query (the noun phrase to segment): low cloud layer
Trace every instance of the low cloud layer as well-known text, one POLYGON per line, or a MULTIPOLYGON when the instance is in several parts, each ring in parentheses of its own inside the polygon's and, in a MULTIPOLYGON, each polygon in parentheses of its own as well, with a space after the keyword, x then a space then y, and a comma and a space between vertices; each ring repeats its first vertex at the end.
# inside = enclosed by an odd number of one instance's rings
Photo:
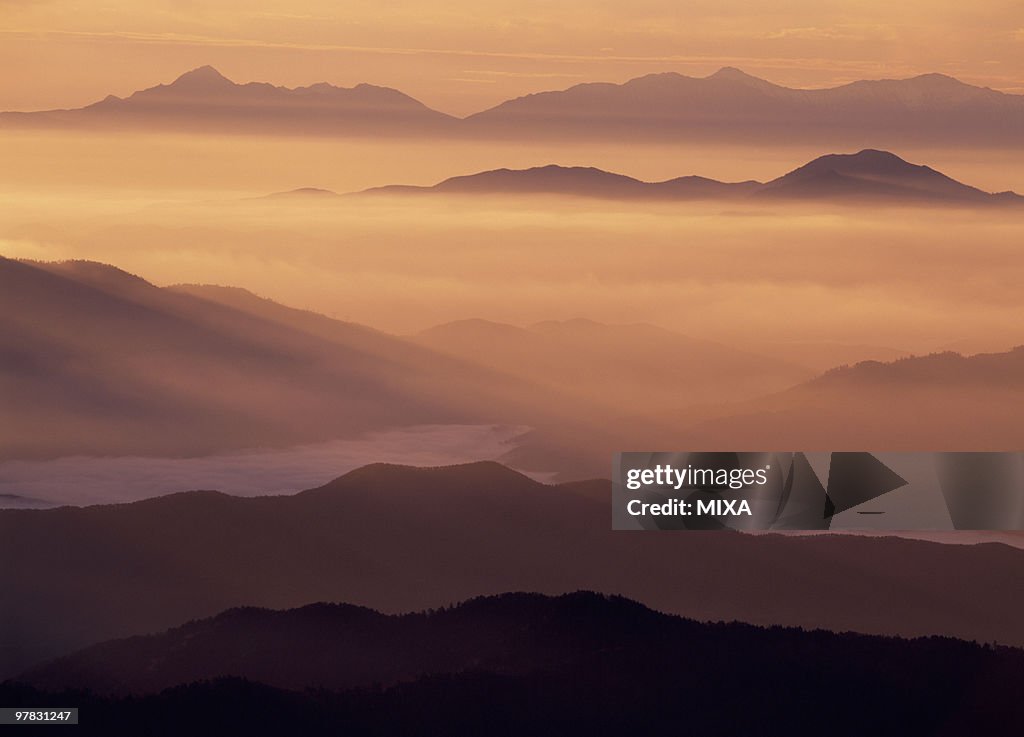
POLYGON ((108 458, 76 457, 45 461, 12 461, 0 463, 0 508, 106 504, 133 501, 187 490, 210 489, 240 496, 288 494, 316 487, 361 466, 372 463, 389 463, 420 466, 438 466, 498 458, 515 447, 515 440, 526 428, 491 426, 453 425, 413 427, 368 435, 360 439, 340 440, 288 449, 274 449, 183 459, 136 457, 108 458))

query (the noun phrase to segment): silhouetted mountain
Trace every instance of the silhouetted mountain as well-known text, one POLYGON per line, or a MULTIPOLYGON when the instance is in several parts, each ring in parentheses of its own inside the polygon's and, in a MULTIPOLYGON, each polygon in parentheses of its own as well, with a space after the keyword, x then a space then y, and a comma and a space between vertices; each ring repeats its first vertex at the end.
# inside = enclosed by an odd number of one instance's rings
POLYGON ((456 119, 431 109, 397 90, 365 84, 345 88, 323 83, 293 89, 259 82, 236 84, 210 66, 203 66, 182 75, 169 84, 162 84, 136 92, 126 98, 111 96, 83 108, 25 113, 3 113, 0 121, 18 125, 28 125, 124 127, 142 125, 148 128, 172 127, 177 130, 235 130, 280 133, 312 133, 323 134, 436 133, 448 130, 456 119))
POLYGON ((734 68, 725 68, 703 79, 672 73, 650 74, 621 84, 583 83, 565 90, 537 93, 511 100, 467 118, 467 125, 478 133, 517 137, 527 136, 618 138, 649 140, 715 139, 748 143, 760 141, 827 141, 829 145, 860 146, 873 142, 898 143, 937 141, 956 143, 1018 145, 1024 141, 1024 97, 972 86, 944 75, 928 74, 908 79, 862 81, 828 89, 791 89, 750 76, 734 68))
POLYGON ((411 195, 419 194, 472 195, 557 195, 626 200, 635 199, 677 201, 745 198, 752 201, 774 198, 815 201, 858 202, 866 199, 897 204, 929 202, 974 205, 1024 205, 1024 198, 1012 192, 991 194, 956 181, 926 166, 914 165, 889 152, 866 149, 854 154, 834 154, 823 156, 785 175, 764 184, 754 181, 727 183, 696 176, 689 176, 651 183, 593 168, 549 166, 520 170, 501 169, 447 179, 436 185, 424 187, 395 185, 370 189, 360 194, 411 195))
POLYGON ((833 154, 821 157, 767 184, 757 192, 758 196, 788 197, 802 199, 834 199, 859 198, 945 200, 956 202, 987 202, 1017 199, 1024 204, 1024 199, 1010 193, 994 195, 956 181, 926 166, 910 164, 892 153, 868 149, 852 155, 833 154))
POLYGON ((505 374, 489 371, 364 327, 344 323, 227 290, 162 289, 113 267, 85 262, 42 264, 0 259, 0 385, 3 389, 5 422, 0 427, 0 454, 7 458, 85 454, 144 455, 206 454, 229 448, 292 445, 391 427, 452 422, 523 424, 543 422, 542 389, 505 374))
POLYGON ((464 320, 437 326, 413 336, 416 342, 431 349, 502 370, 515 366, 517 373, 539 384, 550 384, 565 392, 578 394, 593 403, 610 403, 616 406, 660 406, 663 411, 707 401, 711 397, 746 398, 780 390, 811 377, 815 372, 809 369, 706 340, 699 340, 647 324, 608 325, 582 319, 543 322, 523 328, 480 320, 464 320))
POLYGON ((18 560, 18 566, 0 566, 0 586, 6 593, 0 612, 0 679, 38 662, 102 640, 156 631, 240 605, 286 608, 317 601, 346 601, 390 612, 436 607, 473 596, 519 590, 559 593, 584 588, 625 595, 661 610, 705 620, 733 620, 901 635, 938 634, 1023 645, 1024 594, 1013 584, 1024 560, 1023 550, 998 545, 955 546, 891 538, 750 536, 737 533, 626 533, 611 531, 608 480, 546 486, 492 462, 433 469, 375 465, 356 470, 318 489, 286 497, 236 498, 210 491, 184 493, 123 505, 41 510, 0 510, 0 560, 18 560))
POLYGON ((472 600, 447 610, 390 617, 346 605, 319 604, 291 611, 235 610, 158 635, 102 644, 35 670, 26 676, 45 690, 17 684, 0 686, 4 704, 74 703, 90 729, 103 734, 180 734, 196 724, 250 734, 465 735, 760 734, 814 735, 824 728, 833 735, 1018 734, 1024 711, 1019 695, 1024 652, 937 638, 906 640, 729 624, 703 624, 659 614, 622 598, 579 593, 554 598, 519 593, 472 600), (164 690, 160 695, 120 700, 60 688, 69 685, 111 692, 164 690))
POLYGON ((744 448, 770 436, 782 447, 798 447, 811 450, 855 447, 884 448, 888 450, 1015 451, 1024 446, 1024 429, 1016 411, 1024 397, 1024 346, 1010 351, 966 357, 952 352, 905 358, 890 362, 868 361, 849 367, 840 367, 782 393, 722 408, 717 416, 686 431, 686 441, 706 443, 710 448, 721 442, 744 448))

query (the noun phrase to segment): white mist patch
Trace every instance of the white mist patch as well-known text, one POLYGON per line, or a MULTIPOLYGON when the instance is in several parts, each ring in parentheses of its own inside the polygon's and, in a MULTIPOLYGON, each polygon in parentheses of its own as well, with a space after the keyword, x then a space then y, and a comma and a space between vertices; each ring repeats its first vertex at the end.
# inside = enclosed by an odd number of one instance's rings
POLYGON ((426 425, 368 434, 360 438, 337 440, 284 449, 255 450, 197 458, 105 457, 69 457, 46 461, 0 461, 0 508, 75 506, 129 502, 186 490, 209 489, 239 496, 288 494, 316 487, 361 466, 373 463, 390 463, 418 466, 439 466, 499 458, 513 449, 517 440, 529 427, 486 425, 426 425))

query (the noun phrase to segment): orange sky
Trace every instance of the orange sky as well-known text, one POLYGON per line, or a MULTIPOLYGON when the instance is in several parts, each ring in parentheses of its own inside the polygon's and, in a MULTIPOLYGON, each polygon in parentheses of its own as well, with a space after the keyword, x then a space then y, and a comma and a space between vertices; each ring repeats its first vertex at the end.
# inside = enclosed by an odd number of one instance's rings
POLYGON ((862 78, 897 77, 936 71, 1006 91, 1024 92, 1024 8, 1018 0, 907 0, 898 4, 888 0, 774 0, 759 3, 737 0, 558 0, 436 0, 432 2, 361 0, 276 0, 272 2, 175 0, 144 2, 120 0, 0 0, 0 109, 37 109, 85 104, 112 93, 120 95, 173 78, 186 70, 209 62, 237 81, 263 80, 290 86, 326 81, 347 86, 364 81, 396 87, 447 113, 467 114, 516 95, 594 80, 620 81, 649 72, 672 70, 703 76, 726 64, 792 86, 825 86, 862 78))

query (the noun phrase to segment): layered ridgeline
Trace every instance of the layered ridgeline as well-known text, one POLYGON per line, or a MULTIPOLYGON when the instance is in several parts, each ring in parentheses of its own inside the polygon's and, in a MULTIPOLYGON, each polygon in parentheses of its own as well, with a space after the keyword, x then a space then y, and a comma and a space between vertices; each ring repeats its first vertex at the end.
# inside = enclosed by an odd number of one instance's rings
POLYGON ((674 409, 712 397, 748 398, 786 388, 815 374, 811 369, 648 326, 613 326, 581 321, 554 323, 528 330, 485 323, 482 331, 466 330, 475 323, 440 328, 410 339, 283 306, 240 289, 210 286, 159 287, 111 266, 89 262, 39 263, 0 259, 0 371, 5 421, 0 428, 0 454, 6 458, 42 458, 69 455, 200 455, 238 448, 286 446, 424 424, 498 424, 531 427, 546 433, 546 448, 576 444, 577 450, 550 453, 536 469, 562 471, 575 467, 579 452, 587 456, 586 474, 603 474, 616 443, 611 434, 648 427, 650 418, 626 422, 637 415, 635 384, 643 381, 642 404, 660 397, 674 409), (490 356, 481 362, 473 341, 490 356), (621 355, 625 340, 632 357, 621 355), (660 357, 660 366, 644 358, 660 357))
POLYGON ((1024 651, 936 638, 909 640, 731 624, 708 625, 661 614, 624 598, 575 593, 556 597, 520 593, 474 599, 443 610, 392 617, 351 605, 317 604, 294 610, 236 609, 159 634, 102 644, 25 673, 29 685, 0 685, 0 697, 9 703, 63 703, 72 697, 95 734, 179 733, 201 721, 208 729, 224 724, 250 735, 284 733, 570 735, 619 734, 813 734, 827 722, 829 734, 1015 734, 1024 714, 1018 694, 1024 651), (64 693, 67 686, 100 694, 64 693))
POLYGON ((590 167, 568 167, 550 165, 522 170, 501 169, 450 178, 432 186, 392 185, 370 189, 361 194, 392 195, 536 195, 599 198, 613 200, 683 201, 696 200, 720 200, 759 203, 776 203, 781 201, 968 205, 1024 205, 1024 197, 1012 192, 990 193, 958 181, 928 166, 909 163, 891 152, 866 149, 854 154, 831 154, 820 157, 775 179, 763 183, 758 181, 726 182, 690 175, 659 182, 648 182, 590 167))
POLYGON ((716 140, 738 143, 815 141, 846 146, 906 143, 941 143, 967 145, 1020 145, 1024 140, 1024 96, 973 86, 938 73, 897 80, 866 80, 826 89, 791 89, 727 68, 701 79, 670 72, 639 77, 622 84, 584 83, 564 90, 543 92, 513 99, 463 119, 445 115, 396 90, 365 84, 346 89, 322 82, 293 89, 255 82, 236 84, 207 65, 190 71, 168 84, 157 85, 123 98, 111 96, 80 109, 0 114, 0 124, 26 126, 77 126, 169 128, 192 130, 391 135, 437 135, 509 139, 556 138, 649 141, 716 140))
POLYGON ((436 607, 473 596, 519 590, 560 593, 584 588, 629 596, 658 609, 704 620, 732 620, 892 635, 938 634, 1024 646, 1024 596, 1017 585, 1024 550, 999 544, 947 545, 903 539, 842 536, 789 537, 732 533, 624 533, 611 530, 608 480, 546 486, 492 462, 433 469, 375 465, 356 470, 322 487, 292 496, 243 498, 207 491, 184 493, 129 504, 43 510, 0 510, 0 559, 19 563, 0 567, 0 585, 6 593, 0 613, 0 678, 10 677, 40 662, 102 640, 157 631, 241 605, 288 608, 318 601, 344 601, 389 612, 436 607))
POLYGON ((859 366, 812 380, 818 369, 644 325, 616 326, 576 320, 519 327, 477 320, 448 324, 405 339, 280 305, 242 290, 208 286, 160 288, 113 267, 84 262, 45 264, 0 259, 0 371, 5 421, 0 428, 0 451, 6 459, 91 455, 195 456, 242 448, 283 447, 417 425, 458 424, 524 426, 534 429, 506 457, 521 468, 558 472, 566 479, 606 475, 610 453, 627 447, 696 450, 778 447, 800 450, 830 450, 847 447, 903 449, 1014 450, 1024 445, 1024 430, 1013 412, 1022 399, 1020 351, 965 357, 954 354, 859 366))

